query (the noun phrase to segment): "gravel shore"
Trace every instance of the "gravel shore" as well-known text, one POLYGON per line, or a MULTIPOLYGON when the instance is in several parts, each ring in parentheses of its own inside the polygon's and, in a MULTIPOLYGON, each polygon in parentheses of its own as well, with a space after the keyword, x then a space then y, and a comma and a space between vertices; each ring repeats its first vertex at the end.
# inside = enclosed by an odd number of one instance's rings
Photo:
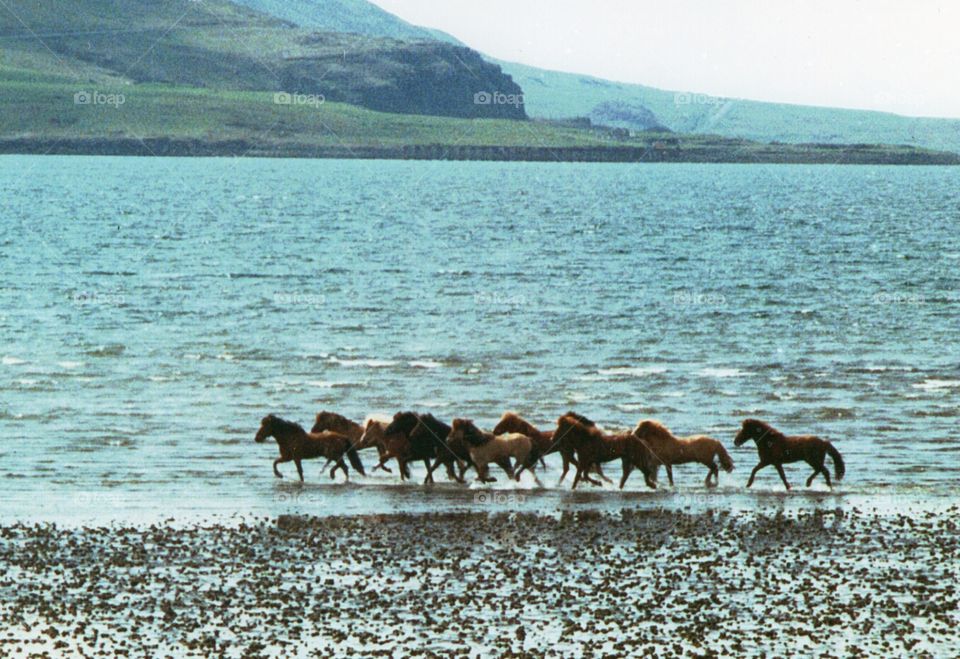
POLYGON ((876 514, 852 509, 781 514, 709 512, 695 516, 673 511, 573 512, 560 515, 462 513, 318 518, 290 516, 226 525, 75 528, 19 524, 0 527, 0 656, 331 656, 350 653, 366 656, 449 655, 472 656, 688 656, 801 654, 805 656, 955 656, 960 644, 957 506, 944 513, 876 514))

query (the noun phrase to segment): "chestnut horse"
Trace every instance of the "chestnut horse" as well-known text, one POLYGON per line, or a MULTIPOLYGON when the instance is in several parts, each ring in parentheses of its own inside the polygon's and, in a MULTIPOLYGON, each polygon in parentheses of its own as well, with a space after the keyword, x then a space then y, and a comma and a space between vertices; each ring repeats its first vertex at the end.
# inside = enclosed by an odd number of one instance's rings
MULTIPOLYGON (((573 447, 565 443, 552 431, 541 431, 514 412, 505 412, 492 432, 497 435, 507 432, 521 433, 529 437, 532 443, 532 449, 531 454, 526 464, 521 465, 517 473, 518 477, 524 469, 532 470, 538 460, 546 467, 542 457, 554 452, 560 452, 563 468, 559 482, 563 482, 571 464, 578 467, 573 447)), ((610 482, 604 474, 600 465, 595 465, 592 470, 605 481, 610 482)), ((599 482, 587 477, 588 482, 600 485, 599 482)), ((578 417, 573 411, 568 413, 578 417)))
POLYGON ((350 437, 333 431, 325 431, 318 433, 308 433, 298 424, 286 421, 270 413, 262 419, 260 428, 255 437, 256 443, 263 443, 270 435, 276 439, 281 455, 273 464, 274 473, 279 478, 283 478, 276 466, 280 463, 294 461, 301 481, 304 480, 301 460, 324 457, 336 463, 329 476, 334 479, 337 468, 342 470, 349 480, 349 471, 342 457, 347 456, 351 465, 362 475, 366 475, 350 437))
POLYGON ((489 463, 496 463, 507 473, 510 478, 519 480, 519 474, 515 474, 510 459, 515 458, 518 464, 526 464, 532 451, 532 443, 529 437, 520 433, 508 433, 497 435, 491 432, 482 432, 471 420, 455 418, 448 439, 448 443, 463 442, 469 447, 469 453, 477 471, 479 480, 486 483, 496 481, 489 474, 489 463))
POLYGON ((765 466, 774 465, 787 490, 792 488, 787 481, 782 465, 805 460, 814 470, 806 484, 808 488, 818 474, 823 474, 828 486, 832 487, 829 471, 825 468, 825 457, 829 454, 834 464, 836 481, 841 481, 845 473, 845 466, 841 454, 829 441, 811 435, 795 436, 787 436, 766 423, 756 419, 745 419, 734 441, 735 446, 740 446, 750 439, 754 440, 757 446, 760 462, 752 471, 747 484, 748 489, 753 483, 757 472, 765 466))
MULTIPOLYGON (((365 439, 365 431, 372 418, 367 419, 366 425, 362 425, 334 412, 320 411, 316 416, 311 432, 316 433, 328 430, 340 433, 351 438, 357 451, 369 448, 376 448, 381 459, 387 451, 381 433, 372 433, 365 439)), ((391 473, 388 467, 378 464, 373 469, 374 471, 379 468, 391 473)), ((385 428, 386 422, 380 422, 385 428)))
MULTIPOLYGON (((382 441, 377 441, 372 434, 366 443, 361 441, 364 435, 365 427, 337 413, 326 411, 321 411, 316 415, 315 422, 311 430, 312 433, 318 433, 327 430, 337 432, 349 437, 357 451, 372 447, 378 449, 378 453, 381 459, 386 451, 382 441)), ((373 470, 381 468, 388 472, 392 470, 379 464, 373 470)), ((329 465, 329 460, 325 467, 329 465)))
POLYGON ((650 448, 658 462, 665 466, 670 485, 673 487, 672 466, 694 462, 702 464, 709 469, 705 481, 705 486, 710 487, 718 484, 720 467, 729 473, 735 468, 732 459, 719 440, 703 435, 699 435, 681 438, 675 436, 659 422, 654 420, 641 420, 632 432, 650 448))
POLYGON ((656 472, 659 464, 650 449, 637 436, 630 432, 608 435, 600 431, 592 421, 580 415, 569 413, 559 417, 555 434, 575 449, 579 463, 572 489, 575 489, 581 479, 589 480, 587 474, 594 465, 620 459, 622 466, 622 474, 619 486, 622 490, 634 468, 639 468, 644 475, 646 484, 651 488, 656 489, 656 472))

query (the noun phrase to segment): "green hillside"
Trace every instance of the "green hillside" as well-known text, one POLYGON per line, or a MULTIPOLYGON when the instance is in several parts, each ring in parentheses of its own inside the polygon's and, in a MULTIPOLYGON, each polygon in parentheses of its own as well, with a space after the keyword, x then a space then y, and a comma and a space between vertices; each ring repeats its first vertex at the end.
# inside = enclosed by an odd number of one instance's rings
MULTIPOLYGON (((545 70, 492 59, 522 87, 528 115, 541 118, 589 117, 598 122, 641 130, 658 123, 678 132, 793 143, 870 143, 905 144, 960 153, 960 120, 905 117, 888 113, 792 105, 745 100, 719 99, 682 90, 676 92, 640 85, 614 82, 588 76, 545 70), (638 121, 610 120, 610 106, 634 108, 638 121), (651 122, 641 108, 653 113, 655 121, 651 122)), ((349 25, 349 30, 372 36, 382 35, 419 39, 431 36, 433 31, 412 25, 364 0, 241 0, 245 3, 306 27, 339 30, 349 25)))
POLYGON ((0 73, 5 79, 66 80, 96 84, 151 83, 215 89, 280 91, 323 96, 326 100, 350 103, 382 111, 447 116, 525 119, 520 88, 496 66, 465 47, 429 40, 410 42, 352 34, 319 32, 222 0, 74 0, 66 5, 58 0, 14 1, 15 11, 0 11, 0 73), (496 93, 513 102, 478 103, 475 95, 496 93))

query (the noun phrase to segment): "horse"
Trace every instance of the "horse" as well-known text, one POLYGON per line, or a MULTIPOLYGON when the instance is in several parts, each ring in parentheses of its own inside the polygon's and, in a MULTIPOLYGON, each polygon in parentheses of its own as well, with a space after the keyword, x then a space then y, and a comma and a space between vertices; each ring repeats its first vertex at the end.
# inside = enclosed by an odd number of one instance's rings
POLYGON ((532 450, 532 443, 529 437, 520 433, 509 433, 497 435, 491 432, 482 432, 471 420, 456 418, 453 422, 451 431, 447 439, 448 443, 461 441, 469 446, 469 453, 477 471, 479 480, 484 483, 496 481, 489 474, 489 463, 496 463, 513 479, 519 480, 519 474, 515 474, 510 458, 516 459, 520 465, 526 463, 532 450))
MULTIPOLYGON (((381 437, 373 433, 364 442, 365 432, 365 427, 337 413, 326 411, 321 411, 316 415, 314 424, 311 430, 312 433, 318 433, 327 430, 336 432, 348 436, 352 441, 357 451, 373 447, 378 450, 378 454, 382 458, 386 450, 381 437)), ((392 470, 378 463, 373 470, 380 468, 388 472, 392 470)))
POLYGON ((556 434, 575 449, 579 462, 572 489, 576 488, 581 479, 600 485, 586 476, 592 466, 620 458, 622 466, 622 474, 619 486, 622 490, 627 479, 635 468, 639 468, 644 475, 646 484, 652 489, 656 488, 656 474, 659 464, 649 447, 631 432, 609 435, 605 434, 590 420, 580 415, 568 413, 558 418, 556 434))
POLYGON ((308 433, 297 423, 286 421, 270 413, 262 419, 260 428, 255 437, 256 443, 263 443, 270 435, 276 439, 281 455, 273 464, 273 471, 278 478, 283 478, 276 465, 291 461, 295 463, 301 482, 304 481, 301 460, 324 457, 336 463, 330 473, 330 477, 334 478, 337 469, 341 469, 349 480, 349 471, 342 457, 347 456, 353 468, 361 474, 365 475, 363 466, 350 438, 345 435, 331 431, 325 431, 318 433, 308 433))
POLYGON ((473 463, 469 453, 469 446, 462 442, 450 441, 449 437, 452 430, 451 426, 435 418, 432 414, 427 413, 419 415, 418 421, 409 435, 409 442, 414 443, 425 443, 429 441, 435 442, 436 460, 428 469, 428 481, 433 482, 432 473, 443 463, 450 479, 464 484, 463 474, 473 463), (455 470, 459 466, 459 474, 455 470))
POLYGON ((541 431, 513 411, 508 411, 503 414, 500 420, 495 426, 492 431, 494 435, 500 435, 506 433, 522 433, 531 439, 532 449, 528 464, 521 465, 519 473, 526 469, 532 470, 534 466, 538 461, 545 471, 546 467, 544 456, 556 451, 558 447, 553 441, 553 431, 541 431))
MULTIPOLYGON (((541 431, 514 412, 505 412, 492 432, 497 435, 507 432, 514 432, 523 434, 531 438, 532 444, 532 452, 526 464, 521 465, 518 475, 525 469, 531 471, 538 460, 546 467, 542 457, 554 452, 560 452, 563 468, 559 482, 563 482, 569 470, 570 465, 578 467, 574 449, 566 443, 552 431, 541 431)), ((599 477, 608 482, 611 482, 603 473, 601 465, 594 465, 593 470, 599 477)), ((587 477, 589 482, 599 485, 599 482, 587 477)), ((580 416, 573 412, 567 412, 576 416, 580 416)))
POLYGON ((438 457, 438 448, 445 451, 444 438, 430 432, 422 432, 413 437, 411 435, 420 420, 420 414, 409 411, 403 411, 395 414, 392 421, 382 430, 386 436, 393 436, 388 446, 387 452, 381 459, 381 465, 391 458, 395 458, 398 463, 402 480, 410 478, 408 462, 422 460, 427 471, 427 476, 424 483, 433 483, 431 461, 438 457))
POLYGON ((735 468, 732 459, 720 441, 704 435, 698 435, 682 438, 674 436, 668 429, 656 420, 641 420, 632 432, 651 449, 657 461, 665 466, 670 486, 674 485, 672 475, 672 466, 694 462, 702 464, 709 469, 705 481, 705 487, 718 485, 720 468, 729 473, 735 468))
POLYGON ((787 490, 791 489, 781 465, 805 460, 814 470, 806 483, 809 488, 817 474, 823 474, 828 486, 833 488, 829 472, 825 467, 825 456, 830 455, 834 465, 835 477, 837 481, 841 481, 845 473, 845 466, 841 454, 829 441, 811 435, 787 436, 765 422, 755 419, 745 419, 734 440, 735 446, 740 446, 750 439, 754 440, 757 446, 760 462, 752 471, 747 484, 748 489, 753 483, 757 472, 765 466, 774 465, 787 490))

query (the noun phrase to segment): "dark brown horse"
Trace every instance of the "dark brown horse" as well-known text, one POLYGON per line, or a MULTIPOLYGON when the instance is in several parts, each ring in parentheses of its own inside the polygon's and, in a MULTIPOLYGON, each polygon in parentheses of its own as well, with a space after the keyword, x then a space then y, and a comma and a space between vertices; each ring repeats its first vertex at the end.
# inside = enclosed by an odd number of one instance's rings
POLYGON ((330 477, 334 478, 337 469, 342 469, 346 478, 349 478, 349 471, 342 457, 347 456, 351 464, 361 475, 365 475, 362 464, 350 438, 345 435, 331 431, 324 431, 320 433, 308 433, 298 424, 284 420, 270 413, 262 419, 260 428, 255 437, 256 442, 261 443, 271 436, 276 439, 281 455, 272 465, 276 477, 283 478, 276 465, 291 461, 295 463, 301 482, 304 478, 301 460, 324 457, 336 463, 330 473, 330 477))
MULTIPOLYGON (((381 438, 372 433, 368 437, 364 442, 365 432, 365 427, 335 412, 321 411, 316 416, 314 425, 311 430, 312 434, 324 431, 333 431, 349 437, 357 451, 372 447, 377 449, 381 462, 386 450, 385 446, 381 438)), ((381 464, 377 464, 374 469, 381 468, 388 472, 392 470, 381 464)))
POLYGON ((427 471, 424 484, 434 482, 432 472, 440 462, 448 465, 448 473, 450 473, 454 458, 446 446, 446 434, 450 428, 429 414, 422 415, 409 411, 395 413, 393 420, 384 430, 385 434, 392 437, 387 453, 381 461, 382 463, 391 458, 397 459, 402 479, 410 478, 409 463, 415 461, 422 460, 427 471), (437 464, 430 466, 433 460, 438 460, 437 464), (418 424, 425 426, 418 430, 418 424), (424 423, 419 423, 423 417, 424 423))
POLYGON ((787 490, 791 489, 781 465, 794 462, 805 461, 815 470, 806 483, 808 488, 818 474, 823 474, 828 486, 832 487, 829 471, 825 467, 825 457, 829 454, 834 464, 836 481, 842 480, 845 472, 845 465, 840 453, 830 442, 812 435, 794 436, 787 436, 763 421, 752 419, 747 419, 742 422, 741 428, 735 438, 734 445, 740 446, 749 440, 754 440, 757 446, 760 462, 753 470, 748 480, 747 487, 752 485, 758 471, 767 465, 774 465, 787 490))
POLYGON ((646 484, 651 488, 656 488, 656 473, 659 464, 648 446, 630 431, 613 435, 604 434, 592 421, 581 415, 569 413, 558 418, 558 425, 555 434, 575 449, 579 463, 573 485, 574 490, 581 479, 588 480, 587 474, 593 466, 617 459, 621 460, 622 474, 619 486, 622 490, 634 468, 639 468, 644 475, 646 484))
POLYGON ((718 485, 720 468, 729 473, 735 468, 732 459, 720 441, 704 435, 698 435, 687 437, 676 437, 663 425, 658 421, 647 419, 639 422, 633 432, 650 448, 659 463, 665 466, 670 484, 673 487, 672 466, 690 463, 699 463, 709 468, 705 481, 707 487, 718 485))

